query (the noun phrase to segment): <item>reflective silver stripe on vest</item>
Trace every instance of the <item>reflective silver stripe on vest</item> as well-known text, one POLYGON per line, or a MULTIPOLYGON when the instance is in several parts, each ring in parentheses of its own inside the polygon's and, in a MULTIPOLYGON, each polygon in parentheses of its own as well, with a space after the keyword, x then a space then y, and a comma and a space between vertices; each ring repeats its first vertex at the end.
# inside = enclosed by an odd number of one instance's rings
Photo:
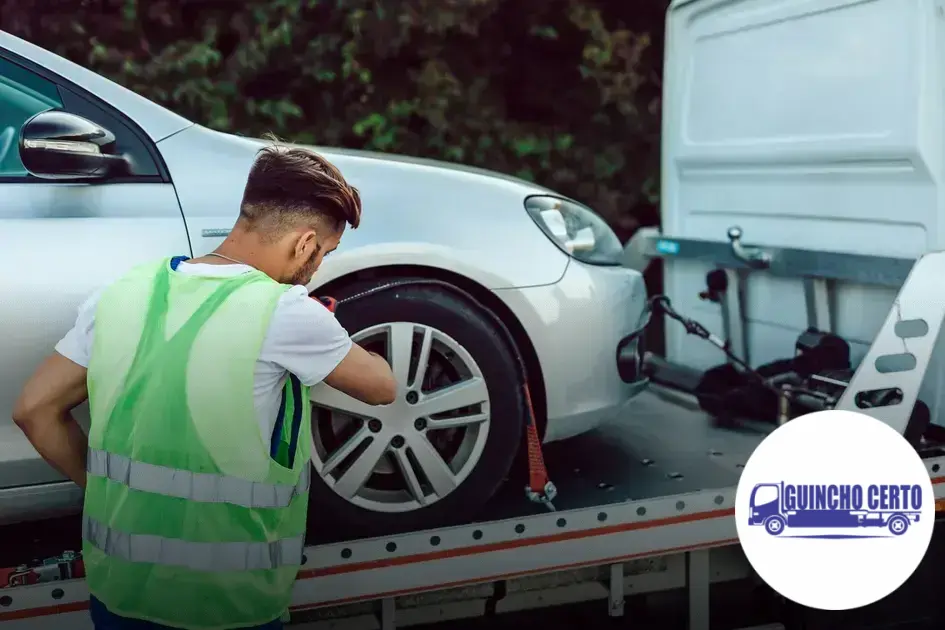
POLYGON ((206 473, 195 473, 131 460, 127 457, 89 447, 87 461, 87 472, 91 475, 105 477, 132 489, 200 502, 233 504, 251 508, 286 508, 295 496, 307 492, 310 484, 311 465, 303 466, 298 484, 270 484, 250 481, 233 477, 206 473))
POLYGON ((220 543, 194 542, 151 535, 129 534, 117 531, 87 516, 83 520, 83 538, 106 555, 137 563, 148 563, 181 567, 199 571, 234 571, 269 570, 287 566, 301 566, 304 544, 304 536, 283 539, 268 543, 236 542, 220 543))

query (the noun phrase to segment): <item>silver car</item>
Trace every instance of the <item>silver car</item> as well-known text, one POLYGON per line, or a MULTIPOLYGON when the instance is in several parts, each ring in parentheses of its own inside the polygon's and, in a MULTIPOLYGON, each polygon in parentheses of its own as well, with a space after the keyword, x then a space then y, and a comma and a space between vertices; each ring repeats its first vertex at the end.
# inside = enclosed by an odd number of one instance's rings
MULTIPOLYGON (((325 148, 321 150, 363 194, 364 221, 326 261, 309 286, 313 294, 343 298, 389 282, 410 279, 439 280, 380 292, 340 308, 337 316, 356 341, 388 356, 401 380, 402 400, 381 408, 362 405, 324 385, 313 389, 313 517, 336 522, 351 534, 390 533, 469 520, 524 461, 522 457, 527 416, 523 387, 527 383, 545 444, 583 433, 614 417, 643 384, 637 344, 626 339, 642 320, 646 298, 642 275, 620 265, 621 243, 592 210, 539 186, 491 172, 419 159, 325 148)), ((3 270, 0 315, 0 522, 34 520, 79 508, 82 492, 45 464, 9 417, 23 382, 72 324, 79 304, 89 293, 139 262, 176 254, 201 256, 218 246, 235 220, 247 174, 261 141, 216 132, 186 119, 86 69, 13 36, 0 31, 0 266, 3 270)), ((88 412, 84 405, 75 416, 87 428, 88 412)))

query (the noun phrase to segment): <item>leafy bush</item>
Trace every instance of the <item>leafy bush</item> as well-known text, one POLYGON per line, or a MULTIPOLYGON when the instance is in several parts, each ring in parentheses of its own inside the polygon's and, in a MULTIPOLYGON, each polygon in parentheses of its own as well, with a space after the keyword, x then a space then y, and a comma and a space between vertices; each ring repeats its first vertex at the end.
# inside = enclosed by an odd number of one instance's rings
POLYGON ((662 23, 666 0, 281 0, 234 2, 230 0, 0 0, 0 21, 5 29, 88 67, 189 118, 217 129, 256 137, 269 130, 291 141, 390 152, 461 162, 509 173, 553 188, 595 207, 625 238, 641 223, 655 223, 658 183, 659 89, 662 23))

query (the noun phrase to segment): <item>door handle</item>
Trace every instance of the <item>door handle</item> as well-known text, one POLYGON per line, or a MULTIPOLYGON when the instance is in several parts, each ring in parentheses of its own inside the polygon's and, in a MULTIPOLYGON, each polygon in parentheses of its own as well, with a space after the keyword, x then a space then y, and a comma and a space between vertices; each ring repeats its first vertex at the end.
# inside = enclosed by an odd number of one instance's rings
POLYGON ((207 238, 214 238, 225 237, 232 231, 229 229, 215 228, 217 229, 202 229, 201 233, 202 237, 207 238))

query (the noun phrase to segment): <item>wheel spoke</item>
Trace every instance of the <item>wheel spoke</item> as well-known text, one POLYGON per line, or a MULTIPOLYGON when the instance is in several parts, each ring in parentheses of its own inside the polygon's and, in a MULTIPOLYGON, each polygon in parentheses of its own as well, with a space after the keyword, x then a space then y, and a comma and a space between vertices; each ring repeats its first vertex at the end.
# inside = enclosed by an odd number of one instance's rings
POLYGON ((353 498, 363 486, 370 476, 387 450, 389 441, 380 439, 375 435, 373 440, 367 448, 362 452, 334 484, 335 492, 348 499, 353 498))
POLYGON ((390 327, 388 342, 388 359, 399 387, 403 388, 408 385, 409 373, 412 354, 412 348, 414 329, 414 325, 410 323, 392 323, 390 327))
POLYGON ((335 471, 340 464, 353 452, 371 434, 366 426, 361 426, 358 430, 329 456, 326 458, 321 471, 322 476, 327 476, 335 471))
POLYGON ((405 480, 408 491, 415 500, 422 505, 426 505, 426 497, 416 473, 407 453, 407 449, 400 448, 393 451, 398 466, 405 480))
POLYGON ((350 396, 323 383, 312 388, 310 398, 316 406, 364 418, 378 418, 378 407, 359 401, 350 396))
POLYGON ((428 430, 439 430, 465 427, 476 424, 480 424, 488 419, 490 415, 483 413, 474 413, 476 414, 439 419, 428 419, 428 430))
POLYGON ((417 416, 430 416, 485 402, 488 400, 488 392, 484 379, 476 377, 450 386, 426 395, 421 400, 415 407, 417 416))
POLYGON ((429 328, 424 327, 422 341, 415 374, 411 387, 415 388, 418 392, 422 387, 426 372, 428 367, 433 338, 433 331, 429 328))
POLYGON ((441 498, 453 490, 457 484, 455 475, 447 463, 427 438, 421 434, 415 434, 408 443, 421 469, 433 488, 435 494, 441 498))

